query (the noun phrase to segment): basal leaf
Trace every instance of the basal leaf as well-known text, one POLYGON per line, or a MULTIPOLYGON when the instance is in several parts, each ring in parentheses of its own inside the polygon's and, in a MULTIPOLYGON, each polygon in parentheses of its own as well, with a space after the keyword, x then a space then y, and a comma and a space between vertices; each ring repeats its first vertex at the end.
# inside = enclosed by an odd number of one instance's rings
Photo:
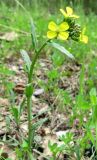
POLYGON ((20 52, 25 63, 28 71, 30 71, 31 62, 30 58, 28 54, 25 50, 21 50, 20 52))

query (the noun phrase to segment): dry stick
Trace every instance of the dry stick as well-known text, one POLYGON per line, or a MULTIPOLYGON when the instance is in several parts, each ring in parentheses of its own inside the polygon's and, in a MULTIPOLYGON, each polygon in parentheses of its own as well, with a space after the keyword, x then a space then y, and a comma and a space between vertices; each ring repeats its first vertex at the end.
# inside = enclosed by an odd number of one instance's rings
POLYGON ((57 129, 59 127, 65 122, 64 121, 60 122, 53 130, 52 128, 52 132, 55 132, 57 129))
POLYGON ((42 153, 35 149, 32 150, 35 152, 35 153, 40 155, 40 158, 46 158, 46 160, 49 160, 49 158, 45 157, 46 156, 42 154, 42 153))

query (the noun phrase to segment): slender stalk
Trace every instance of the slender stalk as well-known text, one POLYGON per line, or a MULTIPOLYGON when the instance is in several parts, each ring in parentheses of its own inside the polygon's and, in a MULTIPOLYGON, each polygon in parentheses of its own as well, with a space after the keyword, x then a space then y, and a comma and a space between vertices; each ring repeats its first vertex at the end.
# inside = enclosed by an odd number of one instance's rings
POLYGON ((32 131, 31 119, 32 115, 31 114, 31 107, 32 109, 31 102, 31 97, 28 97, 27 100, 27 104, 28 108, 27 106, 28 112, 28 148, 30 153, 31 149, 32 138, 31 129, 32 131))
POLYGON ((96 124, 96 155, 97 153, 97 122, 96 124))
POLYGON ((32 82, 32 78, 33 74, 34 66, 38 58, 41 51, 47 44, 47 42, 51 41, 49 40, 45 42, 38 51, 35 52, 35 55, 30 68, 29 78, 29 82, 27 83, 31 83, 32 82))
MULTIPOLYGON (((28 151, 31 152, 31 148, 33 139, 32 136, 33 138, 32 133, 32 113, 31 115, 32 111, 32 102, 31 97, 33 96, 29 96, 28 98, 27 96, 27 100, 28 114, 28 151)), ((41 47, 38 51, 35 51, 35 55, 30 68, 30 72, 28 78, 28 84, 32 83, 33 73, 34 67, 36 62, 38 58, 40 53, 45 46, 46 46, 48 41, 46 41, 41 47)))

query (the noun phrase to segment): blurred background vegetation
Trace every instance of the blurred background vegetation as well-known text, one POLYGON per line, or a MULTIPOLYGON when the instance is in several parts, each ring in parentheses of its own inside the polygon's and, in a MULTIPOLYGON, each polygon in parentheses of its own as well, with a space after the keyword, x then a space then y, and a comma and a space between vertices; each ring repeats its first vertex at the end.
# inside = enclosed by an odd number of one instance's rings
POLYGON ((0 46, 1 46, 0 53, 0 57, 1 57, 9 53, 18 53, 22 47, 22 49, 24 49, 28 50, 30 52, 32 49, 31 42, 31 38, 30 34, 31 30, 30 21, 30 16, 33 17, 35 25, 36 25, 36 30, 38 39, 40 42, 40 46, 46 38, 46 34, 48 26, 49 21, 54 20, 54 21, 58 21, 59 20, 61 15, 59 9, 61 8, 65 9, 66 6, 70 6, 74 8, 74 12, 80 16, 79 20, 78 18, 78 23, 80 23, 82 27, 86 27, 86 36, 87 34, 89 38, 89 42, 87 45, 80 43, 75 42, 65 43, 65 47, 77 58, 81 61, 89 59, 96 53, 97 49, 97 42, 96 44, 97 38, 97 14, 96 16, 97 10, 97 1, 95 0, 2 0, 4 1, 0 1, 0 29, 2 33, 6 32, 13 31, 17 32, 19 35, 18 39, 14 41, 9 43, 5 41, 1 41, 0 46), (26 8, 24 10, 23 7, 21 7, 20 3, 26 8), (22 33, 25 32, 25 34, 22 33))
MULTIPOLYGON (((48 7, 53 10, 59 7, 60 6, 65 5, 63 4, 67 5, 71 5, 75 6, 78 5, 82 5, 86 14, 87 14, 92 11, 96 13, 97 13, 97 1, 95 0, 19 0, 19 2, 28 7, 37 8, 42 6, 47 7, 48 7)), ((4 3, 7 5, 11 6, 15 6, 16 5, 16 1, 14 0, 4 0, 0 2, 1 4, 4 3)))

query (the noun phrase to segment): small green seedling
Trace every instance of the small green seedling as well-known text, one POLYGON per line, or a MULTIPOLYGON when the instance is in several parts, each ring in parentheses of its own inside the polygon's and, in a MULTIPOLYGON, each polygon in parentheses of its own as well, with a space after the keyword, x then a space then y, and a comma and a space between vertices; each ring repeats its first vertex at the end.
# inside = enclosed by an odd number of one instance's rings
POLYGON ((51 156, 50 160, 61 160, 61 154, 67 154, 69 157, 70 153, 68 152, 72 151, 70 152, 74 151, 73 140, 74 135, 71 133, 67 132, 66 135, 59 136, 61 137, 59 138, 61 142, 61 144, 59 143, 60 144, 56 143, 52 144, 49 140, 48 146, 52 154, 52 158, 51 156))

